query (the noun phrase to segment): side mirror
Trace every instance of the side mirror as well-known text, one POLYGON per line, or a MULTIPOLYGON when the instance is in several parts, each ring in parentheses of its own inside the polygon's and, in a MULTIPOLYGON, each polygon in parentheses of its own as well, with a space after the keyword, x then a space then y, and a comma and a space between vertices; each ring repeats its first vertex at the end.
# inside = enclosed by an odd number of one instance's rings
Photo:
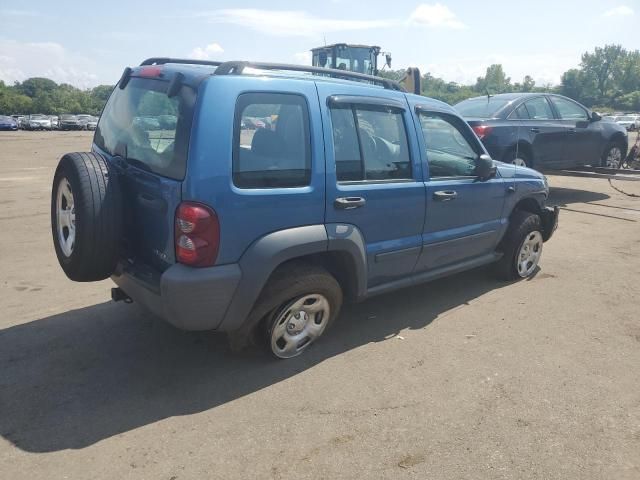
POLYGON ((592 112, 591 115, 590 120, 593 122, 599 121, 603 118, 596 112, 592 112))
POLYGON ((495 167, 492 159, 489 155, 483 154, 478 159, 476 165, 476 174, 479 180, 484 181, 488 180, 496 176, 497 168, 495 167))
POLYGON ((391 68, 392 57, 390 53, 386 53, 385 55, 385 59, 386 65, 390 70, 391 68))
POLYGON ((409 67, 405 72, 404 77, 399 81, 403 86, 407 92, 412 93, 419 95, 421 94, 421 78, 419 69, 414 67, 409 67))

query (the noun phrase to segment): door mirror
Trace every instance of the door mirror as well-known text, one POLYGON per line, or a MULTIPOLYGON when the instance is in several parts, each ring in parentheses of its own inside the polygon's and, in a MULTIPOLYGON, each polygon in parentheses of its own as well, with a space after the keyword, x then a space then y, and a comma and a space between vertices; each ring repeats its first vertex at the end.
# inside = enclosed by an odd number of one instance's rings
POLYGON ((476 163, 476 174, 479 180, 484 181, 488 180, 496 176, 497 169, 494 165, 492 158, 486 154, 482 154, 478 159, 476 163))
POLYGON ((603 118, 596 112, 592 112, 591 115, 590 120, 593 122, 599 121, 603 118))

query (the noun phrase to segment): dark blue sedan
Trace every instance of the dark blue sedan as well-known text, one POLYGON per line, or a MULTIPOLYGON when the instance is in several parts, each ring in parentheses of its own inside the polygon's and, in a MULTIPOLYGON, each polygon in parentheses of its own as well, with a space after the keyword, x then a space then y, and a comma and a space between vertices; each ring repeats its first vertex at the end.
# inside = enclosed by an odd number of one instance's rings
POLYGON ((18 126, 16 121, 12 117, 6 116, 1 116, 0 114, 0 131, 4 130, 8 130, 13 131, 18 130, 18 126))
POLYGON ((471 98, 454 106, 467 121, 495 160, 531 167, 540 170, 573 168, 586 165, 618 168, 627 153, 628 139, 626 130, 615 123, 605 121, 595 112, 568 98, 559 95, 532 93, 515 93, 471 98))

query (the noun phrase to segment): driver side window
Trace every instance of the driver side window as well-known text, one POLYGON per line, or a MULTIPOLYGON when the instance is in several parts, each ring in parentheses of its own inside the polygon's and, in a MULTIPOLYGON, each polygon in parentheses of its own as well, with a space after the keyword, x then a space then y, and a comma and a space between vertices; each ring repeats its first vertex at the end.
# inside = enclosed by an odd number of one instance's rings
POLYGON ((419 116, 427 152, 427 158, 431 178, 446 177, 462 177, 475 176, 476 162, 479 154, 469 140, 459 120, 450 115, 434 112, 420 112, 419 116))
POLYGON ((412 178, 411 165, 406 131, 401 110, 392 107, 345 105, 331 108, 331 114, 337 178, 338 182, 399 180, 412 178))

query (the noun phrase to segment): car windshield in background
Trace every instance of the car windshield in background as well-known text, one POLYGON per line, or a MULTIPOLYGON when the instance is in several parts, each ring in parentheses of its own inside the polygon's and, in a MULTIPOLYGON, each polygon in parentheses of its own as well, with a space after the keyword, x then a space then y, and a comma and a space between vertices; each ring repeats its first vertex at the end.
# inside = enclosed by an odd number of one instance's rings
POLYGON ((60 116, 61 121, 62 120, 71 120, 77 118, 73 115, 68 114, 64 114, 60 116))
POLYGON ((618 118, 618 121, 632 122, 636 120, 635 117, 627 116, 623 116, 618 118))
POLYGON ((98 124, 94 143, 102 150, 109 154, 126 154, 127 159, 138 166, 163 176, 175 179, 184 179, 190 128, 195 100, 195 92, 184 86, 178 95, 171 97, 166 95, 167 82, 153 79, 132 78, 124 89, 116 88, 108 101, 98 124))
POLYGON ((45 115, 39 114, 34 114, 29 117, 32 119, 48 119, 45 115))
POLYGON ((507 105, 511 100, 504 99, 480 97, 480 98, 469 99, 459 103, 454 107, 460 114, 462 116, 468 118, 494 118, 496 113, 507 105))

